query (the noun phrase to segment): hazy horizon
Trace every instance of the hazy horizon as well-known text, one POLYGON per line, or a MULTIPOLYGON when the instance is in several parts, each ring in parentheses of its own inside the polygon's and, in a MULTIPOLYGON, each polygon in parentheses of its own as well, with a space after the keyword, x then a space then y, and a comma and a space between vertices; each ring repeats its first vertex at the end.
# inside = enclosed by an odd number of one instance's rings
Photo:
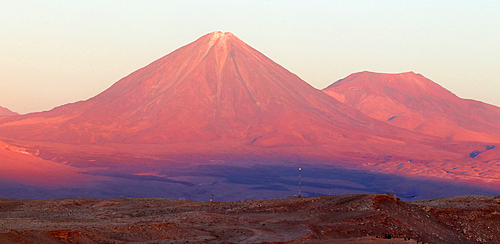
POLYGON ((69 2, 59 1, 29 2, 8 1, 0 3, 1 36, 0 43, 0 105, 16 112, 23 113, 47 110, 60 105, 93 97, 132 72, 208 33, 219 30, 230 32, 318 89, 323 89, 332 83, 353 73, 363 71, 394 73, 413 71, 421 74, 463 98, 469 98, 500 106, 500 99, 494 91, 499 90, 500 44, 500 2, 494 1, 421 1, 417 3, 408 1, 317 1, 313 3, 297 1, 257 1, 238 3, 226 1, 205 2, 201 1, 173 2, 154 1, 142 2, 101 1, 69 2))

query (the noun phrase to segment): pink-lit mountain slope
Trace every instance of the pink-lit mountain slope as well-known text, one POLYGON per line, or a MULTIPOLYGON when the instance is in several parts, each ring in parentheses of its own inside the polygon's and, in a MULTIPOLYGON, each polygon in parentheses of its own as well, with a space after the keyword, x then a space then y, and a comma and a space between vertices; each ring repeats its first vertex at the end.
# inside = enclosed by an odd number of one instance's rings
POLYGON ((368 146, 370 151, 387 150, 386 144, 393 144, 397 148, 404 141, 430 141, 428 138, 375 121, 347 105, 341 103, 311 86, 242 41, 230 33, 215 32, 203 36, 197 40, 163 57, 122 79, 100 94, 88 100, 58 107, 48 112, 35 113, 13 118, 0 119, 0 136, 22 140, 59 142, 69 144, 98 144, 113 143, 136 144, 181 144, 187 153, 205 148, 198 144, 212 145, 210 141, 222 144, 207 151, 229 149, 234 153, 233 148, 239 144, 255 147, 339 145, 336 149, 344 147, 354 151, 368 146))
POLYGON ((500 142, 500 108, 481 102, 468 99, 462 99, 439 85, 421 75, 411 72, 396 74, 387 74, 367 72, 359 72, 351 75, 334 83, 323 90, 327 94, 346 104, 351 105, 362 112, 371 117, 390 124, 417 132, 441 137, 441 138, 466 141, 500 142))
POLYGON ((0 106, 0 116, 9 116, 18 115, 18 113, 12 111, 6 108, 0 106))

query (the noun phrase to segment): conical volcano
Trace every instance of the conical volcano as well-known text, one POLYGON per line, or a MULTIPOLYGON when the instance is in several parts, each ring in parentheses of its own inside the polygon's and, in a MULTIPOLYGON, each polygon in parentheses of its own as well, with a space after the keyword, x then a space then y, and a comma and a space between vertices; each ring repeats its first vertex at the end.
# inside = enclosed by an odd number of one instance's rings
MULTIPOLYGON (((112 140, 150 142, 155 143, 217 140, 223 138, 246 139, 253 140, 266 135, 282 136, 279 131, 288 129, 279 125, 285 121, 297 121, 288 117, 297 116, 301 113, 322 114, 318 105, 336 103, 331 99, 321 96, 319 92, 230 33, 215 32, 204 36, 192 43, 181 48, 123 79, 104 92, 89 101, 87 106, 101 110, 105 118, 113 118, 113 121, 100 120, 104 124, 110 125, 116 122, 115 118, 121 120, 116 128, 119 133, 110 136, 112 140), (143 136, 130 136, 128 132, 143 136)), ((293 129, 284 133, 294 134, 293 129)), ((95 115, 96 111, 91 110, 90 114, 95 115)), ((306 120, 297 123, 311 123, 306 120)))

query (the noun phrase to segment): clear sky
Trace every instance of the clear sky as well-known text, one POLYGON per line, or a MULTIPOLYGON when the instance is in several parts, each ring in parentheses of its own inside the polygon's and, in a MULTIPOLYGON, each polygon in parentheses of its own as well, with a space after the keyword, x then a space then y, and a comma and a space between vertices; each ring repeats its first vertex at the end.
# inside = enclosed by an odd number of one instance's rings
POLYGON ((411 71, 422 74, 462 97, 500 105, 500 0, 393 0, 355 0, 295 1, 291 0, 229 1, 132 1, 128 0, 64 1, 47 0, 41 1, 0 0, 0 105, 20 113, 48 110, 56 106, 89 98, 103 91, 121 78, 205 34, 217 30, 230 32, 320 90, 353 72, 366 71, 393 73, 411 71))

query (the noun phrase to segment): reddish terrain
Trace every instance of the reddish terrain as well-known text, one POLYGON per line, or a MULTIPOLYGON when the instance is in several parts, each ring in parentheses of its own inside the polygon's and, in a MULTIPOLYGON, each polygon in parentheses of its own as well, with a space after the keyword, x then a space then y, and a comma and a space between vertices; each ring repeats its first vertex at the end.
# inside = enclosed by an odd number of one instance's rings
POLYGON ((391 194, 363 195, 341 195, 307 198, 293 198, 245 201, 225 203, 221 202, 201 202, 166 199, 76 199, 28 200, 0 199, 0 242, 5 244, 18 243, 28 244, 37 243, 227 243, 415 243, 500 243, 500 197, 466 196, 405 203, 391 194), (392 239, 384 239, 386 235, 392 235, 392 239))
POLYGON ((0 117, 3 116, 7 116, 18 115, 18 113, 14 112, 13 112, 10 110, 6 108, 0 106, 0 117))
MULTIPOLYGON (((0 141, 0 182, 3 184, 20 185, 34 185, 40 187, 47 187, 55 189, 62 187, 75 187, 84 184, 89 185, 91 181, 98 179, 97 177, 80 174, 83 170, 51 161, 46 160, 36 157, 36 152, 30 152, 25 148, 18 147, 10 145, 4 142, 0 141)), ((37 196, 37 194, 33 194, 33 198, 37 196)), ((7 192, 1 192, 5 195, 7 192)))
POLYGON ((462 99, 439 85, 421 75, 412 72, 396 74, 387 74, 367 72, 353 74, 332 84, 323 90, 327 94, 344 103, 352 106, 371 117, 390 124, 417 132, 454 140, 469 141, 500 142, 500 108, 495 106, 468 99, 462 99))
MULTIPOLYGON (((348 104, 342 102, 312 87, 295 75, 274 62, 230 33, 213 32, 165 56, 125 77, 103 92, 88 100, 60 106, 49 111, 0 118, 0 140, 31 153, 29 161, 35 156, 43 160, 74 167, 85 175, 112 177, 112 181, 89 193, 86 189, 71 192, 85 196, 172 196, 193 199, 203 199, 221 187, 232 194, 222 193, 229 199, 246 199, 251 196, 287 196, 294 193, 296 170, 299 166, 308 165, 309 172, 322 173, 319 169, 341 171, 341 169, 358 170, 368 174, 364 182, 356 182, 355 176, 361 172, 349 171, 350 176, 335 187, 352 192, 380 192, 405 193, 415 178, 427 180, 433 184, 425 188, 425 197, 434 196, 431 190, 443 183, 436 180, 484 186, 488 194, 498 191, 500 168, 500 150, 497 146, 496 107, 478 103, 476 123, 458 120, 464 113, 451 116, 445 108, 453 95, 437 89, 435 84, 426 80, 419 82, 439 92, 424 93, 410 85, 392 92, 414 96, 412 106, 422 105, 436 107, 436 114, 465 128, 452 135, 421 133, 427 131, 397 127, 370 117, 348 104), (393 190, 393 186, 383 182, 392 175, 398 176, 404 187, 393 190), (262 166, 271 167, 274 171, 254 173, 262 166), (232 175, 239 175, 240 171, 252 174, 235 179, 232 175), (461 139, 470 134, 471 141, 461 139)), ((330 176, 315 180, 316 175, 310 175, 311 188, 307 195, 313 196, 324 194, 332 182, 330 176)), ((27 197, 17 192, 11 191, 9 197, 27 197)), ((463 193, 461 185, 455 185, 452 190, 463 193)), ((453 110, 457 113, 468 108, 464 105, 453 110)))

